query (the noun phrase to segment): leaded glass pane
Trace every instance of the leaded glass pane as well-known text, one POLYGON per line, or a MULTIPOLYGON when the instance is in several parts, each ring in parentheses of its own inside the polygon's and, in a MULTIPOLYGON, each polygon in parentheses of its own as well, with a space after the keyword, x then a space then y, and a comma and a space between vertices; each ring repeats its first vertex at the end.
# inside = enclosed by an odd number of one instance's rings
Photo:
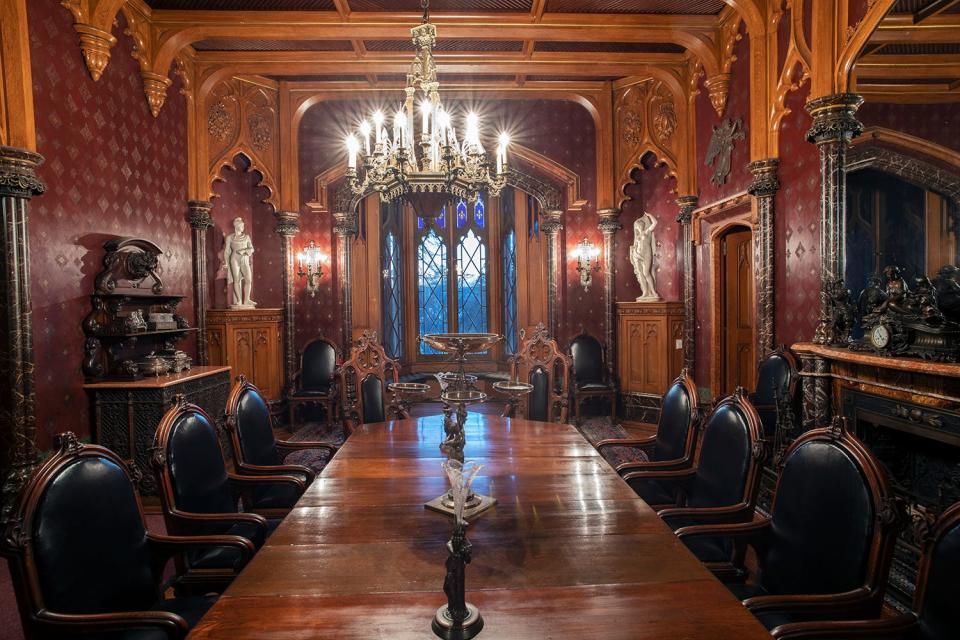
MULTIPOLYGON (((447 249, 442 238, 432 229, 421 238, 417 251, 418 279, 418 313, 420 334, 448 332, 447 249)), ((420 354, 435 354, 440 353, 424 343, 420 343, 420 354)))
POLYGON ((486 247, 482 239, 471 229, 461 237, 456 248, 458 317, 458 330, 465 333, 488 332, 486 265, 486 247))
POLYGON ((467 222, 467 204, 465 200, 461 199, 458 203, 456 209, 456 225, 457 229, 462 228, 467 222))
POLYGON ((515 231, 511 230, 504 236, 503 249, 503 269, 504 311, 504 335, 508 354, 516 353, 518 337, 517 316, 517 292, 516 288, 517 278, 516 237, 515 231))
POLYGON ((383 326, 383 346, 387 354, 393 358, 400 358, 403 352, 402 332, 402 290, 400 248, 397 237, 393 232, 389 232, 385 237, 383 250, 382 263, 384 267, 382 272, 383 326))
POLYGON ((479 228, 483 229, 485 226, 485 205, 482 196, 479 195, 474 207, 474 220, 479 228))

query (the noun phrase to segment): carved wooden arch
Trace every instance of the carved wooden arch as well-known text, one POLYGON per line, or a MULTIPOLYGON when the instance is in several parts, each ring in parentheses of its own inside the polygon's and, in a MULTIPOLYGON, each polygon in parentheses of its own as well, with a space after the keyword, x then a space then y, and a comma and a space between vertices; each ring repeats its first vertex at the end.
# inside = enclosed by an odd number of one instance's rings
POLYGON ((868 1, 866 13, 857 24, 848 27, 846 44, 841 48, 835 67, 833 82, 835 88, 834 93, 844 93, 851 90, 851 82, 853 69, 869 39, 896 2, 896 0, 874 0, 873 5, 868 1))
POLYGON ((950 201, 955 215, 960 211, 960 175, 941 166, 960 166, 960 153, 924 139, 881 127, 871 127, 855 140, 847 155, 847 173, 871 168, 894 175, 908 182, 941 195, 950 201))
POLYGON ((800 0, 787 0, 790 13, 790 30, 783 64, 776 82, 776 88, 772 97, 773 101, 769 123, 770 149, 772 153, 779 153, 779 132, 782 121, 792 111, 786 105, 787 96, 792 92, 797 91, 810 79, 812 63, 812 55, 804 28, 804 16, 805 4, 800 0))
POLYGON ((268 192, 268 197, 260 202, 270 205, 274 212, 280 211, 276 201, 277 191, 268 175, 250 152, 244 144, 236 146, 229 154, 223 154, 222 158, 214 164, 214 168, 208 178, 209 192, 209 199, 212 203, 214 198, 218 198, 219 194, 215 193, 213 187, 216 182, 225 182, 224 178, 221 173, 224 167, 237 171, 235 160, 240 155, 248 161, 250 166, 244 171, 248 173, 256 171, 262 177, 255 187, 264 187, 268 192))

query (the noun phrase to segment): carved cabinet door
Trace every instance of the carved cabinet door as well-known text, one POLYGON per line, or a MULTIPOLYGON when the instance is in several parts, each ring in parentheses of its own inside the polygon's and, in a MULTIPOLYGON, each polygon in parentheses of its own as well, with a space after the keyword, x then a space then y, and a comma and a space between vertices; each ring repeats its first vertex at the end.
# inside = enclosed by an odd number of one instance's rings
POLYGON ((677 376, 682 365, 682 309, 679 303, 618 303, 617 360, 622 392, 652 396, 659 396, 663 394, 672 380, 677 376))

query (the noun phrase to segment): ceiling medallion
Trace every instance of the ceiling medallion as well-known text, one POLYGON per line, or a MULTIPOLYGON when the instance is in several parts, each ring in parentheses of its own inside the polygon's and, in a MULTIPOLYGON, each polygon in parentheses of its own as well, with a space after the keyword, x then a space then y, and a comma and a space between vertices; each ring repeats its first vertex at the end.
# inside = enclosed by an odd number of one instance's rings
POLYGON ((482 191, 496 197, 506 184, 508 171, 506 153, 510 138, 504 133, 499 134, 495 163, 490 163, 480 139, 480 119, 475 113, 466 114, 463 140, 459 141, 450 115, 441 102, 433 50, 437 36, 436 27, 429 23, 429 0, 422 0, 423 23, 411 30, 416 56, 407 75, 404 103, 393 117, 392 135, 388 132, 384 114, 379 110, 360 124, 358 135, 347 136, 348 165, 347 180, 353 194, 361 198, 376 191, 384 203, 401 199, 409 203, 420 218, 435 218, 449 201, 462 199, 474 201, 482 191), (415 112, 415 104, 419 96, 419 119, 415 112), (421 125, 418 137, 415 126, 418 120, 421 125))

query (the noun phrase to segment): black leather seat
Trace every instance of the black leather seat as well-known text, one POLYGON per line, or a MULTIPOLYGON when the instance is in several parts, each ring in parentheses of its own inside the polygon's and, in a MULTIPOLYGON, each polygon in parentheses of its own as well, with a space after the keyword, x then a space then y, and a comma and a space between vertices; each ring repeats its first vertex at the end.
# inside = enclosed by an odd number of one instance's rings
MULTIPOLYGON (((696 467, 684 470, 651 470, 630 472, 622 476, 636 492, 660 509, 658 513, 673 530, 697 524, 714 524, 750 521, 753 516, 764 450, 761 445, 762 429, 759 418, 741 387, 736 392, 719 403, 706 423, 696 467)), ((730 557, 730 548, 722 538, 700 538, 692 539, 688 546, 703 562, 721 562, 730 557)))
MULTIPOLYGON (((660 415, 655 435, 642 438, 620 438, 604 440, 595 443, 595 447, 620 474, 643 470, 647 471, 690 468, 693 463, 693 455, 699 418, 696 386, 685 369, 668 389, 662 399, 660 415)), ((643 498, 652 504, 672 503, 669 493, 660 491, 658 495, 650 494, 643 498)))
POLYGON ((290 425, 296 425, 296 410, 301 404, 322 403, 325 407, 325 419, 329 422, 335 419, 335 405, 339 392, 336 386, 336 374, 339 358, 338 348, 329 340, 321 337, 313 340, 306 345, 301 355, 300 368, 293 378, 292 389, 288 396, 289 417, 290 425))
POLYGON ((895 516, 889 479, 871 453, 845 429, 843 419, 836 419, 830 428, 811 430, 789 448, 776 490, 771 517, 746 524, 704 525, 681 528, 677 534, 688 544, 701 537, 723 536, 737 546, 729 561, 710 565, 767 628, 808 620, 826 620, 877 615, 882 604, 883 583, 893 550, 895 516), (757 552, 758 574, 746 584, 742 544, 750 544, 757 552))
POLYGON ((350 356, 341 366, 338 371, 338 383, 340 388, 345 424, 348 431, 357 425, 382 422, 394 417, 408 418, 407 410, 403 403, 398 402, 395 394, 387 400, 388 384, 399 382, 399 363, 388 357, 379 343, 375 332, 364 331, 351 350, 350 356))
POLYGON ((616 387, 609 378, 604 355, 604 350, 599 340, 588 334, 581 334, 571 341, 568 351, 571 361, 571 373, 573 382, 574 408, 575 420, 579 424, 581 415, 581 403, 588 398, 600 396, 609 398, 611 407, 610 414, 612 420, 616 421, 616 387))
MULTIPOLYGON (((164 416, 156 433, 154 462, 168 531, 184 534, 229 533, 247 538, 258 548, 301 496, 306 486, 303 479, 282 475, 240 476, 227 471, 216 430, 203 410, 180 397, 164 416)), ((188 569, 208 569, 233 560, 228 556, 205 553, 188 556, 188 569)))
POLYGON ((241 374, 228 397, 226 423, 231 438, 236 470, 242 475, 288 475, 302 479, 308 486, 337 451, 337 446, 328 442, 292 441, 279 441, 275 439, 272 419, 267 403, 258 389, 241 374))
POLYGON ((785 346, 781 345, 769 354, 759 364, 757 372, 757 383, 755 392, 751 394, 750 399, 757 411, 763 424, 765 438, 772 441, 776 433, 780 408, 794 407, 797 396, 799 375, 796 358, 785 346))
MULTIPOLYGON (((4 551, 8 558, 27 637, 49 639, 85 637, 115 640, 151 640, 184 637, 216 600, 215 595, 164 599, 163 592, 171 585, 163 583, 163 566, 171 556, 201 549, 230 549, 234 561, 229 570, 234 576, 253 554, 253 544, 237 535, 184 538, 151 534, 146 531, 141 505, 125 463, 107 448, 80 444, 71 432, 57 436, 58 451, 37 470, 22 493, 14 518, 23 535, 13 536, 4 551)), ((219 588, 215 583, 206 585, 206 593, 219 588)))

